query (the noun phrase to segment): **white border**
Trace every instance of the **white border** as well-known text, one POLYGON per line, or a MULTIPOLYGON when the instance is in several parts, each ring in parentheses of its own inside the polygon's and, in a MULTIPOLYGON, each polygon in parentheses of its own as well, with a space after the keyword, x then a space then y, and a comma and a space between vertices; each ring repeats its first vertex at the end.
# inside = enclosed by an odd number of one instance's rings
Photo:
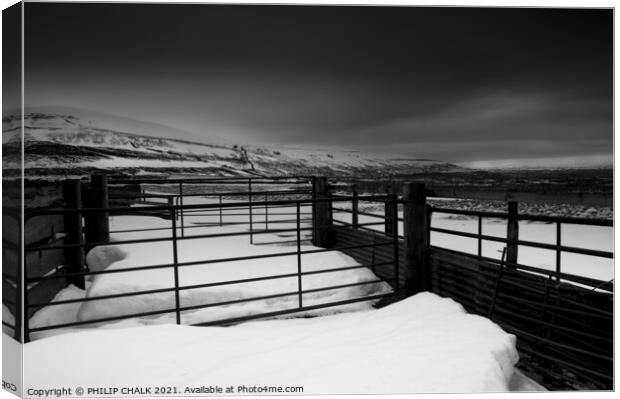
MULTIPOLYGON (((225 0, 214 0, 203 2, 160 0, 135 0, 130 3, 156 3, 205 4, 209 3, 218 4, 294 4, 317 5, 372 5, 387 6, 391 5, 404 6, 459 6, 482 7, 550 7, 573 8, 615 8, 615 1, 605 0, 570 0, 514 1, 503 0, 499 1, 481 0, 470 1, 464 0, 438 1, 414 1, 408 0, 372 1, 352 0, 328 1, 298 0, 276 1, 254 0, 237 1, 225 0)), ((614 149, 614 166, 618 160, 617 156, 615 134, 617 122, 615 116, 618 110, 615 100, 617 85, 615 78, 616 73, 615 52, 618 35, 615 25, 615 14, 614 17, 614 149)), ((483 398, 540 398, 554 393, 532 394, 510 393, 484 395, 483 398)), ((587 398, 593 396, 615 397, 615 393, 589 393, 577 392, 571 393, 561 392, 554 395, 562 395, 562 398, 587 398)), ((428 395, 376 395, 375 398, 388 398, 393 399, 409 397, 422 398, 454 398, 455 395, 434 394, 428 395)), ((127 3, 127 1, 120 1, 65 1, 63 2, 110 3, 127 3)), ((5 391, 0 389, 0 399, 7 399, 16 397, 5 391)), ((17 1, 5 0, 0 0, 3 9, 13 5, 17 1)), ((616 196, 614 191, 614 206, 617 210, 620 202, 616 196)), ((346 398, 365 398, 366 396, 347 395, 346 398)), ((22 70, 22 108, 24 99, 23 88, 23 67, 22 70)), ((614 236, 614 246, 618 248, 618 236, 614 236)), ((614 172, 614 187, 617 187, 618 179, 614 172)), ((615 359, 619 359, 616 345, 615 350, 615 359)), ((616 318, 615 323, 615 332, 619 331, 616 318)), ((333 396, 327 395, 325 396, 318 396, 315 398, 328 398, 333 396)), ((39 0, 29 0, 26 2, 43 2, 39 0)), ((22 67, 24 61, 22 48, 22 67)), ((461 396, 474 397, 470 395, 456 395, 461 396)), ((269 396, 261 396, 265 399, 269 396)), ((302 396, 309 398, 313 396, 302 396)))

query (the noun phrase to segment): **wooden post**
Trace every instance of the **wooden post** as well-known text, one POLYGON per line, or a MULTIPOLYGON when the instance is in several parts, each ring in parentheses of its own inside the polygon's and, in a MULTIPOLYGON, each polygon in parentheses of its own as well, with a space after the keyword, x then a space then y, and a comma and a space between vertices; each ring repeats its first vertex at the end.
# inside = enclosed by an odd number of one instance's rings
POLYGON ((250 240, 250 244, 253 244, 253 213, 252 198, 253 200, 252 193, 252 180, 250 177, 248 180, 248 199, 249 207, 248 205, 249 224, 250 240))
MULTIPOLYGON (((65 214, 65 223, 66 235, 65 240, 66 244, 84 244, 82 220, 82 214, 73 212, 65 214)), ((64 181, 64 198, 67 209, 76 209, 82 207, 81 184, 80 180, 73 179, 64 181)), ((65 255, 68 267, 67 273, 80 273, 84 271, 84 247, 71 247, 65 249, 65 255)), ((79 288, 85 289, 84 276, 73 276, 67 278, 67 285, 73 284, 79 288)))
MULTIPOLYGON (((329 201, 320 201, 314 203, 314 225, 313 244, 316 246, 325 248, 331 246, 331 235, 332 235, 330 227, 331 223, 331 217, 330 212, 331 206, 329 201)), ((326 177, 317 177, 315 180, 314 195, 316 200, 329 199, 329 193, 327 179, 326 177)))
POLYGON ((268 208, 268 193, 265 193, 264 197, 265 205, 265 231, 268 231, 269 229, 268 208))
MULTIPOLYGON (((316 234, 316 225, 317 227, 316 220, 316 208, 315 203, 312 203, 311 209, 312 217, 312 241, 314 245, 316 234)), ((312 187, 312 199, 316 201, 317 195, 317 182, 316 184, 317 177, 313 176, 311 181, 312 187)))
MULTIPOLYGON (((105 242, 109 241, 109 212, 88 212, 84 214, 84 223, 85 243, 90 243, 105 242)), ((89 199, 87 203, 87 207, 98 208, 109 208, 109 203, 107 177, 106 175, 92 175, 91 179, 89 199)), ((88 246, 85 249, 87 253, 93 246, 88 246)))
POLYGON ((430 228, 432 223, 432 209, 431 205, 427 204, 426 207, 426 216, 427 226, 426 224, 427 230, 427 246, 431 246, 431 232, 430 228))
POLYGON ((428 235, 426 197, 424 183, 408 183, 404 184, 403 190, 404 210, 404 234, 405 268, 404 272, 405 280, 405 285, 404 289, 405 295, 409 296, 430 289, 428 282, 430 278, 427 266, 428 235))
MULTIPOLYGON (((394 225, 392 220, 394 212, 393 208, 395 205, 393 201, 387 200, 386 199, 384 207, 384 231, 386 236, 394 236, 394 225)), ((386 195, 393 194, 394 190, 390 185, 386 189, 386 195)))
POLYGON ((507 249, 506 260, 507 264, 516 263, 518 262, 518 246, 516 243, 519 239, 518 212, 518 203, 513 201, 509 201, 508 204, 507 242, 507 249))
MULTIPOLYGON (((562 226, 561 222, 556 222, 556 244, 558 247, 556 250, 556 270, 557 274, 561 273, 561 256, 562 252, 559 247, 562 245, 562 226)), ((556 277, 556 281, 559 282, 560 280, 560 276, 558 275, 556 277)))
MULTIPOLYGON (((328 219, 328 225, 331 226, 333 225, 333 200, 329 200, 331 201, 328 201, 328 207, 329 205, 328 214, 329 218, 328 219)), ((333 197, 333 193, 328 190, 327 195, 328 198, 332 199, 333 197)))
POLYGON ((184 196, 183 185, 183 181, 179 181, 179 194, 178 201, 177 201, 180 206, 179 210, 178 208, 178 213, 180 217, 181 229, 181 236, 184 237, 184 196))
POLYGON ((176 220, 177 216, 176 212, 174 208, 174 201, 173 197, 168 197, 167 200, 167 204, 169 208, 169 215, 171 219, 172 220, 176 220))
POLYGON ((352 196, 353 194, 352 207, 352 227, 356 229, 359 227, 359 207, 358 194, 356 186, 354 185, 353 187, 353 191, 352 196))

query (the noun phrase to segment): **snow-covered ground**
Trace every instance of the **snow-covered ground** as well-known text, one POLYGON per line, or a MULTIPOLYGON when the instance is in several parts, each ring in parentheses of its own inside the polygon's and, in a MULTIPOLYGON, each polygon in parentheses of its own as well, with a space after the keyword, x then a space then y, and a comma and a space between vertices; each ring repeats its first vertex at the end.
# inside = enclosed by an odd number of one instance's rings
MULTIPOLYGON (((2 305, 2 321, 12 326, 15 326, 15 318, 9 309, 4 305, 2 305)), ((14 334, 14 330, 10 327, 3 324, 2 327, 2 331, 6 334, 11 336, 14 334)))
MULTIPOLYGON (((614 252, 613 227, 562 224, 561 239, 562 245, 580 248, 614 252)), ((561 272, 588 277, 604 281, 608 281, 614 278, 614 266, 613 259, 562 252, 561 257, 561 272)), ((556 244, 556 225, 552 223, 519 221, 519 235, 521 240, 550 244, 556 244)), ((474 217, 434 212, 432 216, 431 226, 439 228, 470 233, 478 233, 478 218, 474 217)), ((523 246, 518 247, 518 263, 555 271, 556 251, 523 246)), ((477 239, 437 232, 431 232, 431 245, 477 255, 477 239)), ((505 238, 507 229, 506 219, 482 218, 482 235, 505 238)), ((500 259, 504 243, 483 240, 482 255, 491 258, 500 259)), ((359 215, 359 223, 375 223, 383 220, 383 210, 364 211, 377 214, 377 217, 359 215)), ((351 219, 350 213, 338 212, 334 214, 334 219, 350 223, 351 219)), ((383 232, 384 226, 380 225, 366 227, 383 232)), ((403 222, 399 222, 399 234, 403 235, 403 222)), ((347 204, 338 204, 338 208, 348 209, 347 204)), ((402 211, 399 211, 399 218, 403 218, 402 211)))
POLYGON ((540 387, 516 373, 514 366, 518 358, 514 336, 507 333, 486 318, 468 314, 454 301, 428 293, 423 293, 384 308, 308 319, 276 320, 244 323, 233 327, 200 327, 165 325, 108 330, 93 330, 61 335, 32 342, 24 346, 25 386, 34 389, 55 386, 113 387, 154 386, 174 387, 177 394, 192 395, 188 388, 233 386, 237 395, 237 387, 303 387, 303 394, 453 392, 495 392, 516 389, 534 390, 540 387), (57 368, 58 359, 66 359, 68 349, 72 357, 57 368))
MULTIPOLYGON (((185 160, 146 159, 130 159, 122 157, 118 157, 110 156, 110 157, 87 161, 82 161, 75 164, 76 167, 92 167, 104 169, 110 169, 127 167, 138 168, 196 168, 205 167, 205 161, 185 160)), ((208 161, 208 166, 213 168, 226 167, 234 167, 235 165, 231 162, 223 160, 212 159, 208 161)), ((37 164, 36 160, 29 163, 29 167, 44 167, 45 160, 39 160, 37 164)))
MULTIPOLYGON (((26 170, 35 169, 65 168, 74 169, 79 174, 82 168, 104 168, 109 171, 142 168, 159 169, 166 173, 168 168, 182 169, 205 168, 229 175, 257 172, 268 175, 296 174, 319 170, 330 170, 332 174, 358 175, 361 170, 366 172, 387 169, 403 174, 430 171, 460 172, 466 169, 445 162, 412 158, 397 154, 364 152, 344 148, 302 147, 277 145, 255 146, 221 139, 222 135, 194 134, 170 127, 78 109, 51 107, 39 107, 26 110, 23 122, 20 113, 3 118, 3 144, 16 144, 22 127, 24 132, 25 152, 24 162, 26 170), (67 154, 56 146, 70 146, 67 154)), ((4 168, 17 168, 22 165, 19 157, 3 159, 4 168)))

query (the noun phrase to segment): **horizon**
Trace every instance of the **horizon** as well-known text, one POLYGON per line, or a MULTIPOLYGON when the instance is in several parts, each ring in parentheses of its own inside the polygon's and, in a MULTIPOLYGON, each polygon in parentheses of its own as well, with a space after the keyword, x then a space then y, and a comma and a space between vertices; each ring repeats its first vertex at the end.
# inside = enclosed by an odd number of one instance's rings
MULTIPOLYGON (((283 150, 290 149, 348 152, 346 153, 364 153, 370 155, 387 155, 395 159, 403 158, 419 161, 436 161, 448 163, 465 168, 480 170, 509 170, 582 169, 606 169, 613 168, 613 159, 605 154, 599 156, 594 155, 571 157, 529 158, 500 159, 480 161, 452 162, 441 159, 434 159, 414 157, 410 154, 367 150, 361 150, 344 146, 337 147, 313 144, 294 144, 270 143, 283 150)), ((204 137, 194 136, 192 132, 182 131, 173 127, 142 120, 123 117, 81 108, 44 106, 42 107, 26 107, 23 115, 38 114, 72 116, 77 118, 84 123, 93 127, 108 128, 124 134, 134 134, 140 136, 158 137, 204 144, 224 145, 230 147, 237 145, 253 148, 267 147, 266 143, 261 143, 250 145, 224 140, 216 143, 205 139, 204 137), (163 128, 163 131, 156 132, 148 129, 154 127, 163 128), (168 128, 176 133, 176 138, 169 134, 168 128)), ((3 117, 14 115, 13 111, 8 111, 3 117)), ((20 110, 14 110, 18 115, 20 110)))
POLYGON ((25 7, 25 103, 27 108, 47 105, 85 109, 188 131, 205 140, 230 140, 255 145, 329 146, 439 160, 460 165, 542 166, 561 161, 563 166, 606 165, 613 163, 613 15, 611 9, 556 9, 302 6, 27 3, 25 7))

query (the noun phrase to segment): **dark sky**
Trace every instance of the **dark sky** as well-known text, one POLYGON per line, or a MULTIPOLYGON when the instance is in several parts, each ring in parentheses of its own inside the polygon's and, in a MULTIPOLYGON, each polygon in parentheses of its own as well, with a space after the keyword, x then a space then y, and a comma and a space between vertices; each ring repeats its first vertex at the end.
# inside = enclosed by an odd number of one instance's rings
POLYGON ((532 158, 611 159, 613 134, 613 15, 611 10, 468 8, 259 6, 110 4, 26 4, 25 22, 25 105, 57 105, 78 107, 170 125, 213 137, 225 137, 242 142, 329 145, 394 152, 455 162, 532 158))

